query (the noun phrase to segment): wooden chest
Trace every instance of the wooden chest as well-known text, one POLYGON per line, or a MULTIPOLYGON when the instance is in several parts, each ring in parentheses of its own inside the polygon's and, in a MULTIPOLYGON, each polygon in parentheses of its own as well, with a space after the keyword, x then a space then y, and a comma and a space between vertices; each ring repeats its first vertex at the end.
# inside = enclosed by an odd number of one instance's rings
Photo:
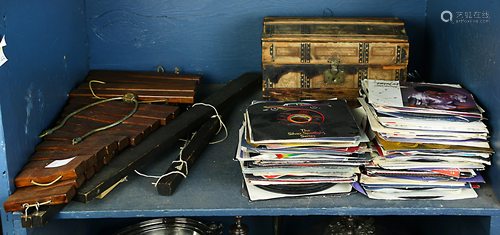
POLYGON ((357 105, 356 99, 361 79, 396 80, 406 81, 409 45, 403 22, 395 18, 294 18, 266 17, 263 24, 262 45, 263 93, 264 100, 292 100, 342 98, 347 100, 351 106, 357 105))

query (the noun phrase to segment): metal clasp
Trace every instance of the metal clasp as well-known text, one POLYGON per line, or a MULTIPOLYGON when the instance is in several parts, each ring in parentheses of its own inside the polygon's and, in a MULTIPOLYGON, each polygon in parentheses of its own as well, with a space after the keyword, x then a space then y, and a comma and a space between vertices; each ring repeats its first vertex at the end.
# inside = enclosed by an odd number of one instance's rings
POLYGON ((333 59, 329 62, 331 63, 331 68, 324 71, 324 80, 325 84, 343 84, 344 82, 344 70, 342 69, 338 70, 339 60, 335 59, 333 59))

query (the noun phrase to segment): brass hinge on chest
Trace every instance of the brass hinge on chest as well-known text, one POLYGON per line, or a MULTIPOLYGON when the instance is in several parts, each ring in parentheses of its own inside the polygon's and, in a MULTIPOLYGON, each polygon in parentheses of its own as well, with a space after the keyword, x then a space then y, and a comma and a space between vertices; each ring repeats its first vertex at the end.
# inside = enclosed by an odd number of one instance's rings
POLYGON ((324 71, 324 80, 325 84, 343 84, 344 82, 344 70, 342 69, 338 69, 339 61, 340 60, 334 59, 333 59, 329 62, 331 62, 331 68, 324 71))

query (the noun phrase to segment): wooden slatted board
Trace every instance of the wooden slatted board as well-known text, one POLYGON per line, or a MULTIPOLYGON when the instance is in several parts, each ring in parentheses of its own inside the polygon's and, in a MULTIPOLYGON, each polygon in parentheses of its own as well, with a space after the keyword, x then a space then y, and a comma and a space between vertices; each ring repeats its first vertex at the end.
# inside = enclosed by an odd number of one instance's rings
POLYGON ((69 95, 71 98, 76 97, 94 97, 89 87, 89 81, 95 80, 105 82, 105 84, 95 83, 91 84, 92 89, 97 96, 105 98, 111 98, 123 96, 127 92, 133 93, 137 96, 139 100, 151 101, 158 100, 167 99, 169 103, 193 103, 195 91, 197 86, 201 82, 202 75, 196 74, 186 74, 164 73, 129 71, 97 70, 91 70, 86 79, 87 83, 83 83, 75 89, 71 91, 69 95))
POLYGON ((94 129, 108 125, 117 121, 129 114, 135 105, 119 101, 111 101, 99 104, 82 111, 68 119, 63 127, 44 137, 42 142, 35 147, 35 153, 29 158, 29 162, 18 175, 14 181, 18 188, 4 204, 4 209, 8 212, 23 209, 22 205, 26 203, 31 204, 49 202, 48 206, 69 202, 75 194, 75 189, 101 169, 129 145, 136 146, 152 132, 156 130, 162 125, 166 125, 179 114, 179 108, 165 103, 193 103, 196 86, 200 83, 201 75, 145 72, 93 70, 89 72, 86 82, 71 91, 69 103, 65 106, 61 118, 56 122, 59 123, 72 112, 99 100, 94 98, 90 91, 88 81, 97 80, 106 82, 106 84, 92 83, 92 88, 96 95, 105 98, 119 97, 127 93, 133 93, 137 95, 139 101, 145 100, 150 101, 168 98, 168 102, 156 103, 140 103, 138 109, 130 118, 111 128, 95 133, 76 145, 72 145, 72 140, 85 134, 94 129), (72 158, 69 162, 59 167, 47 168, 50 164, 59 163, 72 158), (34 184, 46 184, 55 180, 61 176, 55 183, 49 186, 38 186, 34 184))

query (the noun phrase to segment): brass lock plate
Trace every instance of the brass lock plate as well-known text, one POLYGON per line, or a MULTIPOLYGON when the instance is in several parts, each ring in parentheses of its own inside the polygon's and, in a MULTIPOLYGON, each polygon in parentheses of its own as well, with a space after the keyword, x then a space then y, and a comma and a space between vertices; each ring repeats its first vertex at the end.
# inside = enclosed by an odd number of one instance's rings
POLYGON ((338 69, 339 60, 331 60, 331 68, 324 71, 324 80, 325 84, 343 84, 344 82, 344 70, 342 69, 338 69))

